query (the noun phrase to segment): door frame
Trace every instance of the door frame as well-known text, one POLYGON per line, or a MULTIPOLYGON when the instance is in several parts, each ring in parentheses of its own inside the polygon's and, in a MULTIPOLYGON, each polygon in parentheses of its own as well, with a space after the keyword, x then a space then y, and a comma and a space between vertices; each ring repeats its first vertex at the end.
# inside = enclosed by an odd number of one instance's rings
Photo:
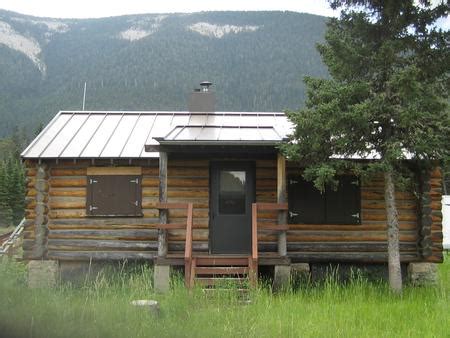
MULTIPOLYGON (((219 189, 217 181, 214 187, 213 185, 214 181, 213 175, 217 175, 217 171, 222 169, 229 170, 244 170, 250 172, 251 179, 246 181, 246 199, 250 198, 250 203, 247 203, 249 209, 245 211, 250 215, 250 219, 248 225, 251 230, 251 205, 256 201, 256 162, 251 160, 216 160, 210 161, 209 172, 209 207, 208 238, 209 236, 208 245, 208 252, 211 254, 221 254, 225 255, 234 253, 214 253, 214 239, 213 235, 214 231, 214 222, 213 218, 216 212, 215 208, 219 208, 217 204, 214 200, 216 196, 215 193, 219 193, 214 189, 219 189)), ((249 255, 251 252, 251 235, 250 237, 249 250, 249 255)), ((244 254, 240 252, 235 254, 244 254)))

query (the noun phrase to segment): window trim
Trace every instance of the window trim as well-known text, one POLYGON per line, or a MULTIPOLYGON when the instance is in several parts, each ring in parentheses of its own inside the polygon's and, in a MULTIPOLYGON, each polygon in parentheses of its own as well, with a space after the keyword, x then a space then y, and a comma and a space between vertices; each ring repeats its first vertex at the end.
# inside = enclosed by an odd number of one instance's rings
POLYGON ((86 217, 95 218, 101 217, 105 218, 136 217, 143 217, 142 206, 142 167, 87 167, 86 186, 86 209, 85 207, 86 217), (96 177, 103 177, 101 176, 108 177, 114 176, 119 177, 135 177, 138 179, 136 188, 135 203, 137 203, 134 214, 122 214, 118 213, 104 214, 95 214, 95 210, 92 209, 94 201, 93 198, 93 190, 90 181, 96 177))

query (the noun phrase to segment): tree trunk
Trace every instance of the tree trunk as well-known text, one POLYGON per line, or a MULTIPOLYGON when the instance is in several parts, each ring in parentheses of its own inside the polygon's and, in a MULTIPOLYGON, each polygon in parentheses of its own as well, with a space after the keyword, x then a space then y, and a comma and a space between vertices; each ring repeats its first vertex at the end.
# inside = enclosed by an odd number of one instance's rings
POLYGON ((396 207, 395 194, 395 188, 391 170, 384 172, 385 188, 385 205, 387 216, 387 226, 388 248, 389 283, 393 292, 400 294, 402 290, 402 281, 400 260, 399 241, 399 235, 398 212, 396 207))

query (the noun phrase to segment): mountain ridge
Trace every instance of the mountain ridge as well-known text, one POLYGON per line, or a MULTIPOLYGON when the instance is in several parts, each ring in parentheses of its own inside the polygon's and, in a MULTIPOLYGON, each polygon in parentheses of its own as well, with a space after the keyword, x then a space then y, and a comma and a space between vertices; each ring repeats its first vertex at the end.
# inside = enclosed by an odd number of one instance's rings
POLYGON ((0 90, 2 94, 0 104, 0 137, 10 134, 16 124, 32 131, 41 123, 45 123, 60 110, 80 110, 84 84, 87 81, 86 110, 185 110, 189 93, 201 81, 207 79, 214 83, 218 110, 234 111, 277 111, 300 108, 304 99, 304 86, 302 80, 305 75, 327 77, 327 73, 315 48, 315 44, 323 40, 327 17, 291 12, 206 12, 174 14, 142 14, 90 19, 60 19, 36 17, 0 10, 0 90))

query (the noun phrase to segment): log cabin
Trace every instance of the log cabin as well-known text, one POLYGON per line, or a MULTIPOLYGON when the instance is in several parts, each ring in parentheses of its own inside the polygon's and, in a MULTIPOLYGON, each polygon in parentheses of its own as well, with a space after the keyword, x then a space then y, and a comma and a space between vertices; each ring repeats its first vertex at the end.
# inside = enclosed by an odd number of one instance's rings
MULTIPOLYGON (((370 264, 387 264, 386 214, 384 208, 384 183, 381 175, 364 181, 350 175, 340 177, 338 189, 320 193, 301 177, 301 168, 281 155, 277 147, 289 134, 292 127, 283 112, 214 112, 214 96, 207 82, 200 91, 193 92, 188 111, 175 112, 161 111, 60 111, 22 154, 27 176, 27 201, 23 251, 25 260, 57 263, 60 267, 74 262, 119 261, 129 260, 151 262, 155 267, 155 285, 162 289, 167 287, 170 266, 184 266, 187 286, 192 286, 196 281, 211 282, 214 278, 205 278, 224 273, 246 275, 255 284, 258 269, 265 266, 274 267, 275 274, 283 283, 291 268, 299 263, 312 265, 333 263, 370 264)), ((425 172, 417 172, 416 190, 396 191, 396 200, 399 214, 401 263, 405 265, 417 263, 438 263, 443 261, 441 200, 442 190, 441 172, 438 168, 425 172)))

